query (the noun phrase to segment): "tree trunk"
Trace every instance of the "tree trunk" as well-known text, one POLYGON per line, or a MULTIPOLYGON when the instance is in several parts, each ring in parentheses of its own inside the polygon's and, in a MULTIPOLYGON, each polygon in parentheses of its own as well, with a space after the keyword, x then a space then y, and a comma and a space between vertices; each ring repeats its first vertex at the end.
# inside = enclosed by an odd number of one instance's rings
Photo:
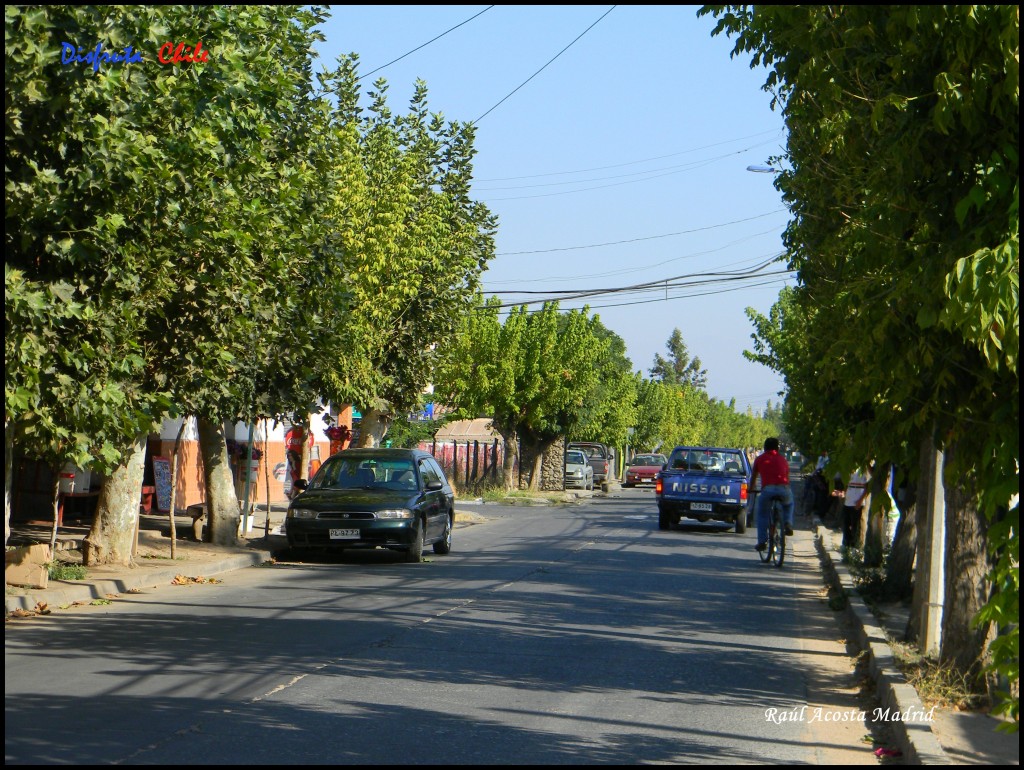
POLYGON ((885 488, 888 482, 890 463, 876 464, 869 483, 868 490, 869 498, 868 502, 864 507, 866 520, 864 550, 864 565, 871 568, 880 567, 883 562, 888 500, 888 496, 885 492, 885 488), (871 501, 876 501, 872 506, 871 501))
POLYGON ((897 490, 897 501, 900 514, 890 555, 886 568, 884 591, 887 596, 901 601, 911 596, 913 591, 913 574, 916 551, 917 534, 916 521, 917 512, 916 497, 916 486, 908 485, 897 490))
POLYGON ((240 520, 239 506, 227 452, 226 439, 222 424, 212 422, 205 418, 197 418, 198 432, 203 463, 205 488, 205 498, 209 536, 204 538, 217 545, 230 546, 237 545, 237 536, 240 520))
POLYGON ((179 453, 182 437, 189 418, 185 415, 177 433, 172 454, 171 471, 171 486, 169 508, 170 552, 172 560, 177 558, 176 543, 176 495, 179 453))
MULTIPOLYGON (((946 509, 945 594, 943 604, 942 630, 940 659, 968 677, 980 673, 990 629, 987 623, 976 628, 971 621, 987 601, 990 587, 986 578, 990 568, 987 550, 987 522, 979 507, 973 478, 961 476, 956 484, 947 486, 945 491, 946 509)), ((954 447, 947 450, 947 464, 955 453, 954 447)))
POLYGON ((920 622, 927 598, 926 593, 927 587, 925 579, 916 576, 917 571, 925 568, 930 528, 927 512, 928 501, 920 495, 930 495, 930 457, 934 450, 934 442, 931 434, 926 432, 921 440, 919 448, 919 463, 917 477, 916 495, 915 516, 915 528, 919 535, 916 539, 915 550, 915 577, 913 588, 911 609, 905 636, 907 641, 916 641, 921 633, 920 622))
POLYGON ((97 504, 94 520, 89 533, 83 542, 83 561, 86 566, 113 564, 127 566, 132 563, 136 526, 139 516, 146 450, 146 435, 140 435, 121 466, 104 481, 97 504))
POLYGON ((521 459, 521 467, 528 468, 528 476, 525 483, 527 489, 534 492, 541 491, 544 487, 544 475, 543 471, 545 455, 548 449, 556 439, 547 440, 530 438, 523 441, 523 455, 521 459))
POLYGON ((517 480, 515 474, 516 463, 519 453, 519 447, 518 436, 515 430, 502 431, 504 442, 504 455, 502 467, 502 484, 507 491, 510 491, 517 486, 517 480))
POLYGON ((373 448, 379 446, 387 432, 392 420, 392 416, 380 410, 370 409, 364 410, 360 425, 360 434, 358 447, 373 448))
POLYGON ((14 424, 12 420, 6 418, 5 423, 5 548, 10 536, 11 494, 13 475, 13 440, 14 424))

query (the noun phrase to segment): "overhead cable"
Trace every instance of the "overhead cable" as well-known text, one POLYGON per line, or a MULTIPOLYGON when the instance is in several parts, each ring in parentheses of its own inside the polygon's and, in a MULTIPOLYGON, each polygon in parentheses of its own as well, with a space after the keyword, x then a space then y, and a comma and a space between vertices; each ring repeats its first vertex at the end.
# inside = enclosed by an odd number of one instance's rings
POLYGON ((595 26, 618 6, 613 6, 593 23, 570 43, 525 81, 476 119, 473 123, 477 123, 501 104, 524 86, 546 68, 595 26))
POLYGON ((401 56, 357 78, 361 80, 395 63, 432 43, 456 29, 471 21, 495 6, 491 5, 468 19, 454 26, 432 39, 401 56))

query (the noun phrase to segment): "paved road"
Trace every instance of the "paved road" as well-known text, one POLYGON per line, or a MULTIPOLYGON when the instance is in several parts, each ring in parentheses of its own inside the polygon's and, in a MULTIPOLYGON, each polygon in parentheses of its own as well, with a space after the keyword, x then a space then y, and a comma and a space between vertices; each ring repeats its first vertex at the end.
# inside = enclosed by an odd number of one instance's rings
POLYGON ((386 552, 354 553, 229 573, 220 584, 156 589, 107 607, 89 607, 8 627, 5 637, 5 756, 7 763, 346 764, 517 764, 760 763, 877 764, 864 737, 849 658, 834 617, 821 598, 818 564, 807 532, 783 571, 760 565, 753 550, 753 534, 737 535, 724 525, 691 523, 671 532, 658 531, 652 494, 630 489, 615 497, 567 508, 478 507, 488 521, 457 530, 452 554, 413 566, 386 552))

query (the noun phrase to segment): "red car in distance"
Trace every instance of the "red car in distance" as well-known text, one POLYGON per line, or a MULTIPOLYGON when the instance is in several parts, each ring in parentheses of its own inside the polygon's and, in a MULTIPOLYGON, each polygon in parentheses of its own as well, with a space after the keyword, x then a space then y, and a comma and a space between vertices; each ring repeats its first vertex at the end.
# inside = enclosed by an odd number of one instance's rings
POLYGON ((657 473, 661 471, 667 462, 667 458, 661 454, 640 454, 633 458, 626 469, 623 486, 632 487, 641 484, 649 484, 653 486, 657 473))

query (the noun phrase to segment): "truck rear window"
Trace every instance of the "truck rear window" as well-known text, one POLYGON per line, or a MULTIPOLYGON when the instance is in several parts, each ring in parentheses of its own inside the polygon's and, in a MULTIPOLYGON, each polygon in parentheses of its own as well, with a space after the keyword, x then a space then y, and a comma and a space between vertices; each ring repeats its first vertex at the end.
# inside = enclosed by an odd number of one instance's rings
POLYGON ((742 453, 738 450, 713 450, 693 448, 673 451, 669 461, 669 469, 729 474, 738 474, 745 475, 742 453))

